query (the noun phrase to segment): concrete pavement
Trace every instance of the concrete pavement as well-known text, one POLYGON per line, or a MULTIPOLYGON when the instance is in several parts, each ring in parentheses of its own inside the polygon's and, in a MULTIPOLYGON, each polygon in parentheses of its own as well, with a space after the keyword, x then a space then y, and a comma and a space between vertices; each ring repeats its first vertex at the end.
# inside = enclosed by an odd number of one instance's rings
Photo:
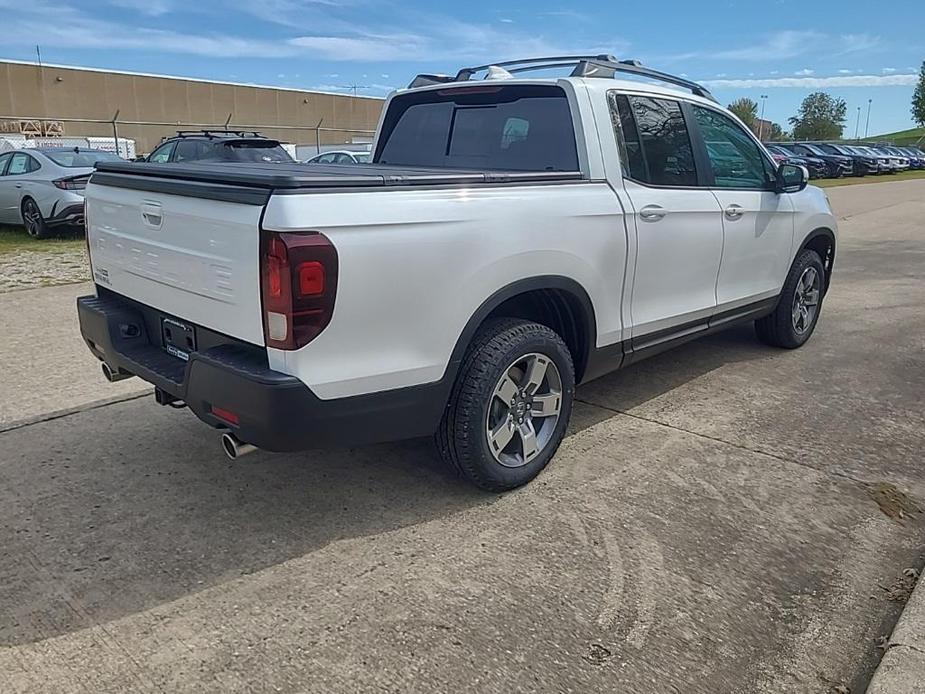
MULTIPOLYGON (((888 592, 907 567, 922 568, 925 522, 910 506, 925 499, 921 452, 925 446, 925 239, 919 221, 925 211, 925 180, 829 190, 844 220, 836 276, 815 337, 804 349, 789 353, 760 346, 745 327, 705 339, 580 388, 572 429, 551 467, 525 490, 490 497, 464 486, 435 463, 429 442, 416 441, 355 449, 321 449, 293 455, 254 454, 235 464, 223 459, 215 434, 188 414, 136 399, 0 432, 0 692, 372 691, 582 692, 862 692, 879 660, 878 638, 890 633, 902 606, 888 592)), ((73 361, 74 379, 95 377, 96 367, 73 361)), ((48 395, 40 373, 28 387, 48 395)))
POLYGON ((90 353, 79 334, 75 302, 78 296, 92 293, 92 284, 84 283, 37 289, 0 293, 0 325, 4 326, 0 344, 0 431, 21 424, 90 405, 148 392, 151 388, 136 378, 109 385, 101 375, 98 361, 90 353))

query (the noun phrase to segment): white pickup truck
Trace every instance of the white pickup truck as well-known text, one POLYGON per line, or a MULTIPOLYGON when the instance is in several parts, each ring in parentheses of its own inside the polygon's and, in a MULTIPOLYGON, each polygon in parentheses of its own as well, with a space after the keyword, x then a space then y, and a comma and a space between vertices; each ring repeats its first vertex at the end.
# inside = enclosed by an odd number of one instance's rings
POLYGON ((369 166, 312 165, 102 163, 86 188, 87 230, 96 295, 77 300, 82 335, 111 381, 135 375, 153 384, 159 404, 186 405, 203 421, 223 431, 222 444, 232 458, 252 450, 289 451, 335 442, 363 443, 434 434, 440 454, 466 478, 488 490, 507 490, 530 481, 550 461, 564 435, 577 385, 666 348, 744 321, 754 321, 758 338, 776 347, 799 348, 812 334, 831 275, 836 250, 836 223, 823 191, 807 186, 804 168, 776 164, 752 134, 699 85, 606 56, 570 56, 466 68, 454 77, 423 75, 387 99, 369 166), (567 66, 566 77, 523 78, 521 72, 567 66))

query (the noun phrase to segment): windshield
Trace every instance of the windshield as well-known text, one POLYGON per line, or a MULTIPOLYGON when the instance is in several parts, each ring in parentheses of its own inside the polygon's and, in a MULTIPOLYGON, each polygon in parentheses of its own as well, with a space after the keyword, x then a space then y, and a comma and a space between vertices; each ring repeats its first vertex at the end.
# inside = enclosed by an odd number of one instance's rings
POLYGON ((815 145, 811 144, 803 144, 803 147, 809 151, 814 154, 821 155, 825 155, 825 152, 815 145))
POLYGON ((39 150, 56 164, 63 167, 70 168, 92 168, 98 161, 121 161, 121 158, 114 154, 100 150, 63 150, 57 151, 39 150))
POLYGON ((230 158, 235 161, 274 163, 290 163, 294 161, 288 153, 278 142, 271 140, 256 140, 254 141, 236 141, 224 144, 230 151, 230 158))

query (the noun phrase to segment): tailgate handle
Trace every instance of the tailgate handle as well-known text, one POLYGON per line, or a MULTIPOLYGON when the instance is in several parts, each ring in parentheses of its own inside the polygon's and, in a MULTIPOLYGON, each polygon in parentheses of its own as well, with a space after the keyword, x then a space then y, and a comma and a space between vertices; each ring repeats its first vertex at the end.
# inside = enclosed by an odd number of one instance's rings
POLYGON ((146 225, 155 229, 160 229, 163 221, 163 216, 161 204, 156 203, 143 203, 140 208, 143 220, 146 225))

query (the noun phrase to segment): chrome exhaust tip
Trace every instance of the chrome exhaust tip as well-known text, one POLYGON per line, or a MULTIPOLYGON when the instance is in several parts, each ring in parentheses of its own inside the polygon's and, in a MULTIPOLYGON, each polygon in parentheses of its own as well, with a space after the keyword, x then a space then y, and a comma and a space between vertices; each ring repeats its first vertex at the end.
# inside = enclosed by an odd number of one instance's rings
POLYGON ((236 460, 240 457, 258 450, 256 446, 241 441, 232 433, 225 432, 221 438, 221 444, 224 451, 228 458, 232 460, 236 460))
POLYGON ((102 372, 107 381, 111 382, 115 382, 127 379, 133 377, 133 374, 119 369, 113 370, 106 362, 102 362, 101 367, 102 372))

